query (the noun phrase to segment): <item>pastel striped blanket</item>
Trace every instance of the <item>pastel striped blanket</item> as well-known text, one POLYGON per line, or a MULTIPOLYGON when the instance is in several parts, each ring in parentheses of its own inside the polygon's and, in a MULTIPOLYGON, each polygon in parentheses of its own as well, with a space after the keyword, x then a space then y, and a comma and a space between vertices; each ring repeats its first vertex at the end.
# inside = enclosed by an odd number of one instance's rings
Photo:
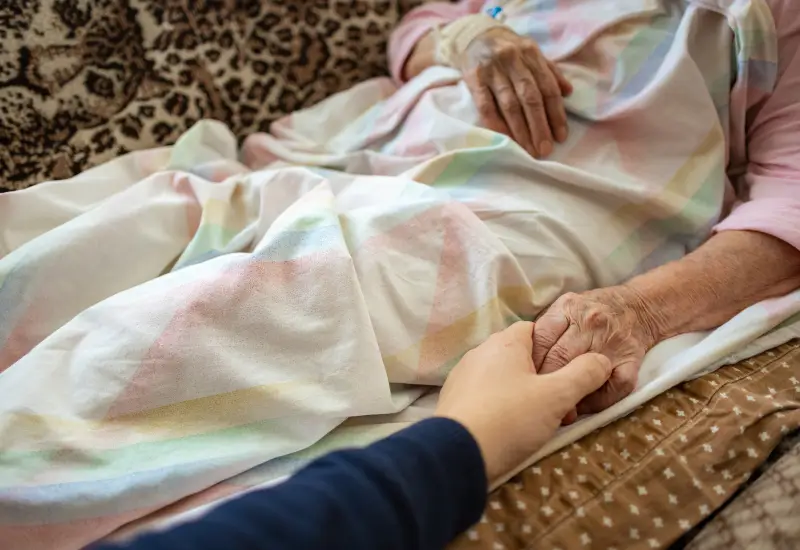
MULTIPOLYGON (((162 507, 260 466, 264 481, 281 476, 294 453, 353 442, 336 427, 349 417, 396 413, 410 405, 427 385, 437 386, 464 352, 519 318, 533 318, 562 293, 609 285, 686 253, 705 239, 720 214, 725 177, 727 127, 738 122, 734 99, 749 87, 769 87, 768 73, 748 70, 753 61, 774 64, 775 46, 761 3, 745 3, 724 16, 700 7, 639 1, 625 3, 587 2, 595 18, 577 25, 565 14, 565 33, 541 47, 559 62, 577 89, 569 101, 571 137, 548 161, 535 161, 508 138, 480 128, 466 87, 452 70, 434 67, 401 89, 386 79, 370 81, 277 123, 270 134, 252 135, 239 153, 235 139, 220 122, 202 121, 171 148, 132 154, 63 182, 51 182, 0 197, 0 538, 8 548, 76 548, 162 507)), ((651 353, 636 395, 559 436, 544 453, 689 376, 792 337, 800 323, 800 293, 754 306, 711 335, 693 335, 665 345, 685 360, 677 365, 651 353)), ((523 9, 508 22, 520 32, 536 35, 536 19, 523 9)))

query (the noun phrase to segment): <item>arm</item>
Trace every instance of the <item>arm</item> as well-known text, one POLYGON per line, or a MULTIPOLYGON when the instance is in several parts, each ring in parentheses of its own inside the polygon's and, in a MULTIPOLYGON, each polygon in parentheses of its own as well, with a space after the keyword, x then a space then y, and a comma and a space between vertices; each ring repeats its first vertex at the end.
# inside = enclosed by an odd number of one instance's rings
POLYGON ((779 63, 776 87, 764 103, 751 106, 748 112, 753 118, 747 129, 748 166, 742 182, 749 199, 741 204, 715 228, 716 234, 697 250, 682 260, 662 267, 634 279, 628 284, 642 299, 645 319, 650 321, 656 341, 685 332, 711 329, 727 321, 746 307, 765 299, 782 295, 800 287, 800 8, 795 1, 771 0, 779 37, 779 63))
POLYGON ((483 0, 461 0, 457 3, 437 2, 424 4, 408 13, 391 35, 388 48, 390 71, 397 82, 404 82, 423 72, 426 68, 435 65, 434 54, 434 40, 431 31, 435 27, 445 25, 465 15, 478 12, 483 0))
MULTIPOLYGON (((682 259, 657 268, 618 286, 593 290, 579 294, 567 294, 559 298, 537 322, 534 362, 542 373, 557 371, 573 358, 588 352, 602 353, 611 360, 614 370, 607 384, 579 404, 576 413, 596 413, 614 404, 635 389, 640 365, 647 351, 664 339, 687 332, 712 329, 724 323, 747 307, 765 299, 783 295, 800 287, 800 251, 793 246, 771 235, 759 232, 731 230, 719 232, 696 250, 682 259)), ((575 411, 564 419, 568 423, 576 419, 575 411)))
POLYGON ((650 332, 652 344, 673 336, 688 332, 712 329, 724 323, 749 306, 766 299, 784 295, 800 287, 800 251, 789 244, 765 233, 738 230, 720 232, 695 251, 681 260, 663 266, 631 280, 626 286, 634 292, 634 299, 643 322, 650 332))
POLYGON ((189 550, 220 549, 233 550, 318 548, 439 550, 478 519, 486 503, 487 479, 496 480, 534 453, 554 434, 563 415, 585 396, 603 386, 611 373, 611 363, 598 355, 585 355, 551 376, 540 377, 532 366, 533 323, 520 322, 492 336, 483 344, 466 354, 446 379, 436 410, 437 418, 426 420, 364 449, 336 452, 313 462, 282 485, 246 495, 221 505, 196 521, 140 537, 127 546, 105 545, 95 549, 168 550, 179 548, 189 550))
POLYGON ((590 351, 607 354, 615 367, 609 383, 579 406, 578 412, 597 412, 623 398, 635 388, 639 366, 646 351, 662 340, 683 333, 714 328, 726 322, 744 309, 762 300, 786 294, 800 287, 800 95, 800 6, 784 0, 769 0, 779 24, 779 58, 778 79, 775 89, 767 99, 748 110, 753 122, 747 128, 748 167, 742 182, 747 189, 746 200, 715 228, 715 234, 695 251, 678 261, 662 266, 635 278, 623 285, 561 296, 537 323, 534 360, 542 372, 556 370, 578 354, 590 351))

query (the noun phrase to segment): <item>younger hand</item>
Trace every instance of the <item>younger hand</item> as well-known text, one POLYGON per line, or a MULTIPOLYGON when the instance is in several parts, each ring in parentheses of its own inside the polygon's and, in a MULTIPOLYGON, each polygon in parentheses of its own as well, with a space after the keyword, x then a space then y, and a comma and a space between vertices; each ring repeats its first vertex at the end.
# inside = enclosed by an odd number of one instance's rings
POLYGON ((561 423, 561 419, 582 399, 602 386, 611 374, 611 364, 607 358, 594 354, 585 355, 576 359, 559 371, 548 375, 537 374, 532 357, 534 324, 529 322, 519 322, 504 330, 493 335, 481 345, 467 353, 451 372, 442 389, 435 415, 454 419, 466 427, 475 438, 483 454, 489 480, 494 480, 514 468, 544 445, 554 434, 561 423))
POLYGON ((457 63, 473 96, 483 124, 489 129, 508 135, 535 157, 546 157, 552 152, 554 140, 562 143, 567 137, 567 119, 562 97, 572 93, 572 87, 555 65, 544 57, 536 42, 518 35, 508 28, 498 27, 487 31, 472 41, 457 63))

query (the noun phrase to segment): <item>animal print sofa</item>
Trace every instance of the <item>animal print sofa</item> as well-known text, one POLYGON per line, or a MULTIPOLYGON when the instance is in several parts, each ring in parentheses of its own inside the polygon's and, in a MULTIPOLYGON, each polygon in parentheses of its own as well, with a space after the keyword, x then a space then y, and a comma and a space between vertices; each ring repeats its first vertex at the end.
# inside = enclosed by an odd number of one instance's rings
POLYGON ((276 117, 309 105, 365 79, 386 73, 386 44, 390 31, 406 12, 424 0, 15 0, 0 3, 0 190, 19 189, 44 180, 65 178, 129 151, 174 143, 179 135, 203 117, 225 121, 239 138, 266 128, 276 117))

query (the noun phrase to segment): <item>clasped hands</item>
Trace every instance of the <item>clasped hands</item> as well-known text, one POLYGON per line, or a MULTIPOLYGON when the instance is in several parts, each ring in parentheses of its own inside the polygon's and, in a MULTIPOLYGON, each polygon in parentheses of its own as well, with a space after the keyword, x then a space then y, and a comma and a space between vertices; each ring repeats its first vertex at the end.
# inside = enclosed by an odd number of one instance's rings
POLYGON ((517 466, 551 438, 560 424, 572 422, 578 414, 599 412, 626 396, 635 388, 640 364, 645 354, 658 340, 636 291, 620 286, 561 296, 536 323, 519 322, 496 334, 466 354, 451 372, 442 388, 436 414, 458 420, 473 434, 483 454, 489 480, 495 480, 517 466))

